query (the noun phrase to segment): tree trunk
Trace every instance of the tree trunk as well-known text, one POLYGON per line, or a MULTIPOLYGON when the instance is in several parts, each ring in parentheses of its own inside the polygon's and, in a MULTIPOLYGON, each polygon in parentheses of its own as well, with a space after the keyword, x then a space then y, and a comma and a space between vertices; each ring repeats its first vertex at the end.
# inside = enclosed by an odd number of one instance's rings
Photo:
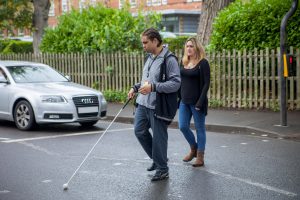
POLYGON ((34 54, 38 54, 40 53, 39 46, 41 42, 42 36, 44 32, 45 27, 49 26, 48 25, 48 16, 50 8, 51 2, 50 4, 50 0, 33 0, 34 9, 33 18, 33 29, 34 27, 33 34, 33 44, 34 54))
POLYGON ((219 11, 230 4, 230 3, 234 1, 235 0, 203 0, 202 3, 202 8, 200 17, 199 22, 197 34, 200 41, 204 46, 208 44, 209 44, 210 37, 212 30, 212 24, 214 19, 219 11))

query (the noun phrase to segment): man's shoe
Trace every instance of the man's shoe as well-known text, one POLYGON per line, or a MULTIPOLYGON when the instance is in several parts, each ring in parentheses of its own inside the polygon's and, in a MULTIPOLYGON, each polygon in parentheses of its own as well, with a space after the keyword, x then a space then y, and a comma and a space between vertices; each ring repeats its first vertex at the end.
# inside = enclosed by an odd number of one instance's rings
POLYGON ((154 175, 151 179, 151 181, 158 181, 163 180, 169 178, 169 174, 168 171, 156 171, 156 173, 154 175))
POLYGON ((156 166, 154 162, 153 162, 151 166, 147 168, 147 171, 151 171, 156 170, 156 166))

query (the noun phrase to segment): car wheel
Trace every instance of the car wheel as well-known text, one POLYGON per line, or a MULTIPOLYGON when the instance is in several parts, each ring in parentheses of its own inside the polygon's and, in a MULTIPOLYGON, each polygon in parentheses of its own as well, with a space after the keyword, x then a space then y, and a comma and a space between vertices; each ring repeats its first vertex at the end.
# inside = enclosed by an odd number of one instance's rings
POLYGON ((14 121, 18 129, 26 131, 31 129, 34 128, 35 124, 35 120, 34 113, 32 107, 28 101, 23 100, 19 102, 18 102, 14 110, 14 121))
POLYGON ((96 121, 82 122, 78 122, 82 125, 80 126, 86 127, 90 127, 94 125, 98 122, 98 120, 96 121))

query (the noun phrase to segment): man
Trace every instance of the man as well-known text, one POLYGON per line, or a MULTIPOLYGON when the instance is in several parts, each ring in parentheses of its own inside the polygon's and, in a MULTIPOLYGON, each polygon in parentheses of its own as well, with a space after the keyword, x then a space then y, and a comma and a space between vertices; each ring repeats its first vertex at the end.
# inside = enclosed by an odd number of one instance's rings
POLYGON ((139 94, 136 100, 137 106, 134 123, 134 129, 136 137, 149 157, 153 160, 152 166, 147 169, 149 171, 157 170, 151 180, 154 181, 162 180, 169 177, 167 161, 168 160, 167 156, 168 134, 167 130, 168 126, 167 122, 155 117, 156 95, 156 91, 160 93, 172 93, 177 91, 180 87, 180 71, 177 60, 174 56, 167 56, 172 53, 167 48, 162 46, 162 39, 157 29, 149 28, 142 33, 141 38, 143 48, 149 55, 145 63, 142 76, 141 82, 133 86, 128 93, 128 98, 132 98, 137 92, 139 94), (166 59, 166 68, 167 82, 158 82, 160 73, 160 68, 165 60, 166 59), (150 127, 152 131, 152 136, 149 131, 150 127))

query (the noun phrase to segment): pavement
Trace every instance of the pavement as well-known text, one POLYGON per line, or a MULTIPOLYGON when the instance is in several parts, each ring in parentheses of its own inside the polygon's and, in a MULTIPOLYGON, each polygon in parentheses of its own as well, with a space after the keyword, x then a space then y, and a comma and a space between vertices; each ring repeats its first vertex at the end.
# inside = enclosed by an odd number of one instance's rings
MULTIPOLYGON (((227 109, 209 109, 208 114, 206 118, 206 125, 207 131, 214 132, 237 134, 249 134, 258 136, 275 138, 282 139, 288 139, 298 141, 300 141, 300 111, 287 111, 287 126, 280 126, 280 112, 267 111, 263 110, 249 110, 227 109)), ((134 105, 130 102, 121 112, 115 121, 125 123, 133 123, 134 117, 134 113, 135 109, 134 105)), ((112 120, 122 108, 124 104, 118 103, 108 103, 107 119, 112 120)), ((178 111, 176 115, 170 126, 174 128, 178 127, 178 111)), ((193 127, 193 121, 192 119, 191 127, 193 127)))

